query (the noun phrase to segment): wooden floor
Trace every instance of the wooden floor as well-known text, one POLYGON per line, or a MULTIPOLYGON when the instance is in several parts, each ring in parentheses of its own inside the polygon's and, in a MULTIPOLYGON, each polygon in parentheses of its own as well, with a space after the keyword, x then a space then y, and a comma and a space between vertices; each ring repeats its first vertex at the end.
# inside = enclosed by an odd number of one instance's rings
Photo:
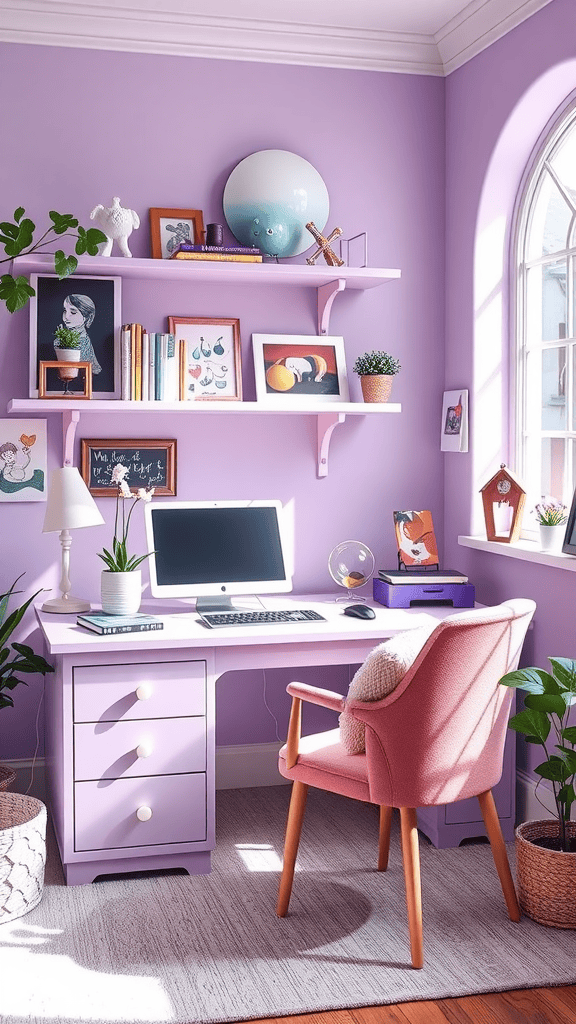
POLYGON ((433 1001, 408 1002, 389 1006, 332 1011, 279 1018, 269 1018, 265 1021, 253 1021, 249 1024, 526 1024, 573 1024, 576 1020, 576 985, 567 987, 530 989, 433 1001))

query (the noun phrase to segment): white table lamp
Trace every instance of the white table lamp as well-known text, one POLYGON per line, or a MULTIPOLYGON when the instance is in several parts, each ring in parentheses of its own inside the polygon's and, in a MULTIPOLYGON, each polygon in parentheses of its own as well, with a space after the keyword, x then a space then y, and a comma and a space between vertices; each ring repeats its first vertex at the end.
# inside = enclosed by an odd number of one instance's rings
POLYGON ((47 601, 42 606, 42 611, 56 613, 71 613, 91 610, 89 601, 70 595, 71 585, 69 575, 69 568, 71 540, 70 530, 103 524, 104 520, 76 467, 64 467, 53 470, 50 476, 45 517, 42 533, 59 532, 62 551, 62 574, 60 584, 61 596, 47 601))

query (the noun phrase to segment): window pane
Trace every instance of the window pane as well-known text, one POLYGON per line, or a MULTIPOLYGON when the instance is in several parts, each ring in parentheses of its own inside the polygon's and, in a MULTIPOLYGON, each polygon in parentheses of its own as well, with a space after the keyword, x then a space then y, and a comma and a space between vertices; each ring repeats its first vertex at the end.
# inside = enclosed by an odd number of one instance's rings
POLYGON ((567 430, 566 405, 566 361, 567 355, 565 346, 560 348, 545 349, 542 353, 542 419, 541 424, 543 430, 567 430))
POLYGON ((530 220, 528 231, 526 258, 528 262, 541 256, 564 250, 568 244, 568 235, 573 213, 548 172, 544 171, 539 185, 530 220))
POLYGON ((542 470, 541 476, 542 486, 542 495, 551 496, 561 500, 564 492, 565 442, 563 438, 542 438, 541 456, 542 470))
POLYGON ((570 129, 566 131, 549 162, 563 185, 568 189, 576 190, 576 124, 573 123, 570 129))
POLYGON ((527 339, 530 345, 543 341, 550 341, 566 338, 567 307, 566 296, 567 279, 566 260, 562 259, 546 265, 532 268, 527 274, 527 339))

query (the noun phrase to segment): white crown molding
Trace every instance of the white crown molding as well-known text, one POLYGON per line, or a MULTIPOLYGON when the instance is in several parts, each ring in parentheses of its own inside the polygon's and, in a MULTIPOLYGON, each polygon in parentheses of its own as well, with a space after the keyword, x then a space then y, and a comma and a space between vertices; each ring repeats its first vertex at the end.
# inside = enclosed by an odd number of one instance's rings
MULTIPOLYGON (((214 10, 214 0, 208 6, 200 0, 122 0, 118 5, 108 0, 2 0, 0 7, 0 41, 18 43, 173 55, 441 76, 450 73, 552 0, 474 0, 433 35, 410 31, 402 32, 356 24, 324 24, 313 24, 311 6, 306 24, 289 22, 290 4, 284 9, 286 21, 269 19, 270 4, 250 3, 252 15, 265 10, 267 17, 243 17, 203 13, 204 9, 214 10)), ((410 4, 405 17, 410 18, 410 4)))
POLYGON ((472 0, 461 13, 453 18, 435 34, 435 38, 446 76, 461 66, 548 4, 552 0, 472 0))

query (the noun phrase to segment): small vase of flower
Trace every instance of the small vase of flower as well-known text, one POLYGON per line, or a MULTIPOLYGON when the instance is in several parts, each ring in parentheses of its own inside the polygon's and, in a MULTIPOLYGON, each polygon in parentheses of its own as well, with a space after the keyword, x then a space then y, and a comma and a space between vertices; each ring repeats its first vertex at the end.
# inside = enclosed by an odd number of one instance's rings
POLYGON ((554 552, 560 551, 562 547, 565 533, 565 525, 567 521, 567 508, 562 502, 550 497, 543 496, 542 501, 535 506, 533 513, 537 519, 540 535, 540 546, 543 551, 554 552))
POLYGON ((129 556, 127 549, 129 527, 134 508, 139 501, 146 503, 150 501, 154 492, 154 488, 140 488, 133 494, 125 479, 128 473, 128 467, 118 463, 112 471, 112 483, 117 485, 115 522, 112 551, 105 549, 98 555, 108 567, 101 573, 101 602, 103 612, 116 615, 133 615, 138 612, 141 601, 141 564, 151 553, 129 556), (131 501, 130 509, 126 515, 126 501, 131 501))

